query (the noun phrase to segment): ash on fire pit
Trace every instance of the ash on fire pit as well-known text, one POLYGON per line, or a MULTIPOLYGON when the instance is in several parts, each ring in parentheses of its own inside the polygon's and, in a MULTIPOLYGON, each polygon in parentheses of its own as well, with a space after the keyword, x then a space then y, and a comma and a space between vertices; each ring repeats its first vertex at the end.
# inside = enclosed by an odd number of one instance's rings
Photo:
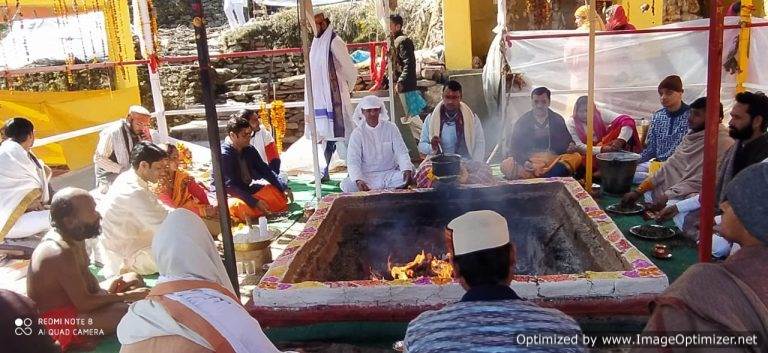
POLYGON ((568 211, 579 207, 558 183, 536 185, 508 185, 495 187, 456 189, 449 193, 435 191, 393 195, 377 195, 360 198, 344 198, 334 201, 334 214, 327 217, 317 234, 324 233, 325 250, 295 272, 292 282, 313 281, 329 282, 363 280, 375 277, 390 279, 390 264, 402 265, 410 262, 423 251, 439 256, 446 253, 443 238, 444 227, 455 217, 472 210, 490 209, 500 213, 508 220, 511 239, 517 250, 517 273, 523 275, 548 275, 589 271, 622 270, 623 266, 619 256, 605 250, 586 223, 587 219, 568 211))

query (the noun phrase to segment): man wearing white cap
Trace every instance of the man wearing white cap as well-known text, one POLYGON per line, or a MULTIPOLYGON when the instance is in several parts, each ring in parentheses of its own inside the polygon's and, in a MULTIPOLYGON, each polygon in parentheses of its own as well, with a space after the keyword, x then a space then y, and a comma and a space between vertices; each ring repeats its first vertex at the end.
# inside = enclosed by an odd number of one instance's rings
POLYGON ((358 126, 353 130, 348 144, 347 157, 348 177, 341 182, 341 189, 345 192, 366 191, 380 189, 405 187, 413 181, 413 166, 410 159, 409 152, 397 126, 390 121, 384 104, 378 97, 371 95, 363 98, 358 105, 353 116, 353 120, 358 126))
POLYGON ((453 220, 446 228, 446 244, 451 255, 454 277, 467 291, 458 303, 448 305, 439 310, 422 313, 409 324, 404 341, 407 353, 441 352, 516 352, 521 351, 584 352, 583 348, 576 346, 542 347, 521 345, 519 338, 528 335, 573 337, 582 334, 578 324, 571 318, 556 309, 542 308, 531 302, 521 299, 510 286, 514 274, 515 260, 515 247, 511 244, 508 225, 504 217, 494 211, 483 210, 469 212, 453 220))
POLYGON ((130 169, 130 155, 134 145, 141 141, 153 142, 149 131, 151 115, 147 109, 139 105, 131 105, 128 110, 127 116, 101 131, 93 160, 95 165, 96 187, 104 195, 119 174, 130 169))

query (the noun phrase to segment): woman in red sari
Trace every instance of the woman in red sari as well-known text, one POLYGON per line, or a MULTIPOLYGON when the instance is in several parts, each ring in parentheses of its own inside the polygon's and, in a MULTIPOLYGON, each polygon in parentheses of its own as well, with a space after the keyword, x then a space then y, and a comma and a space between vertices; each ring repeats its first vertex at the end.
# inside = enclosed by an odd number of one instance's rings
MULTIPOLYGON (((642 152, 642 146, 639 139, 636 124, 633 118, 627 115, 620 115, 611 121, 607 123, 599 111, 595 106, 593 118, 593 139, 594 143, 593 154, 605 152, 613 152, 623 150, 638 153, 642 152)), ((566 119, 566 125, 572 137, 575 144, 575 149, 582 154, 586 154, 586 148, 587 136, 586 132, 587 118, 587 96, 581 96, 576 101, 571 119, 566 119)))

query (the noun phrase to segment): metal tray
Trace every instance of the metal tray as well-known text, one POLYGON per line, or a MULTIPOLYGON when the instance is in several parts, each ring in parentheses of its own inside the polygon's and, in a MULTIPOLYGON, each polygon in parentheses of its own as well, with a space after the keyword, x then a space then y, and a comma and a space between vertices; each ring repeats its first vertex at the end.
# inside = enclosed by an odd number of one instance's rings
POLYGON ((642 213, 644 209, 643 205, 636 203, 633 207, 627 208, 621 208, 621 203, 616 203, 618 204, 609 205, 606 209, 608 212, 620 215, 634 215, 642 213))
POLYGON ((658 225, 654 224, 644 224, 635 226, 629 229, 630 233, 636 236, 644 239, 655 240, 661 240, 668 239, 673 237, 678 233, 675 229, 665 226, 658 225), (645 230, 650 228, 656 231, 654 233, 650 234, 645 230))

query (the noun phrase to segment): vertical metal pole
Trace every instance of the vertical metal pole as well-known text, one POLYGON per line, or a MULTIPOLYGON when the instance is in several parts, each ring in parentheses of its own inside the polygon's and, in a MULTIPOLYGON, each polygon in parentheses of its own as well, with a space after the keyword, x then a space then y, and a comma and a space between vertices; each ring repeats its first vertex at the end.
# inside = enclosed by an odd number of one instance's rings
POLYGON ((590 0, 589 23, 590 21, 589 31, 588 85, 587 120, 587 137, 585 189, 589 192, 592 188, 593 166, 593 131, 594 125, 593 121, 594 113, 594 107, 595 63, 595 24, 598 19, 596 17, 596 0, 590 0))
POLYGON ((707 119, 705 125, 705 138, 701 200, 699 251, 699 262, 710 262, 714 218, 715 196, 715 184, 717 161, 718 127, 720 123, 719 114, 719 109, 721 85, 723 38, 723 7, 722 0, 710 0, 710 16, 708 62, 707 89, 707 119))
POLYGON ((221 164, 221 153, 218 120, 214 98, 211 89, 210 62, 204 16, 201 0, 190 0, 193 16, 193 26, 195 30, 195 37, 197 46, 198 60, 202 89, 203 103, 205 107, 208 139, 212 156, 212 165, 217 201, 219 209, 219 219, 222 233, 224 253, 224 264, 236 294, 240 295, 232 233, 226 193, 224 185, 221 164))
POLYGON ((136 19, 133 21, 140 21, 140 25, 143 38, 145 55, 149 59, 149 63, 147 64, 150 82, 151 91, 156 115, 158 131, 162 139, 166 140, 169 135, 169 131, 167 121, 165 115, 165 110, 160 80, 159 69, 159 62, 154 44, 155 42, 154 33, 152 33, 151 19, 149 12, 149 6, 147 0, 137 0, 136 2, 140 19, 136 19))
MULTIPOLYGON (((314 108, 314 104, 312 88, 311 69, 309 58, 309 44, 307 36, 307 27, 308 25, 306 15, 307 6, 311 9, 312 7, 311 0, 298 0, 298 7, 299 11, 298 16, 302 42, 302 50, 305 67, 305 78, 306 82, 305 89, 305 95, 306 107, 305 116, 309 118, 307 122, 310 126, 313 162, 315 181, 315 191, 318 202, 322 197, 321 178, 320 174, 317 137, 314 108)), ((331 161, 325 161, 328 163, 331 161)))

